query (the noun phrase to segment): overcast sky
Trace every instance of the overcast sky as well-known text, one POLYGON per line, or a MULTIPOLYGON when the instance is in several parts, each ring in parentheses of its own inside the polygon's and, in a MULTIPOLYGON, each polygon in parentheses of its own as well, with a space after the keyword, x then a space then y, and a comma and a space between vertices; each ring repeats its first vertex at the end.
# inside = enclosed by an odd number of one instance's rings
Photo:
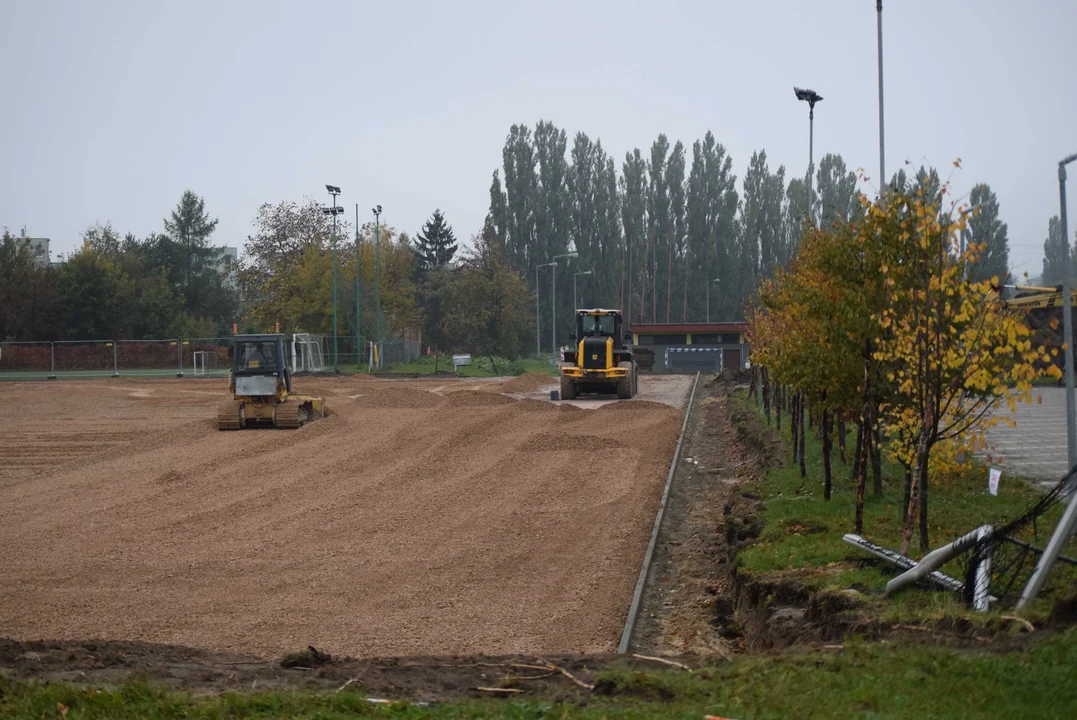
MULTIPOLYGON (((510 125, 547 119, 568 130, 599 138, 619 163, 632 147, 648 148, 660 131, 689 146, 710 128, 729 151, 741 179, 753 150, 765 149, 772 164, 799 176, 808 162, 807 108, 793 97, 793 85, 813 88, 825 97, 816 112, 815 156, 839 151, 851 169, 862 167, 878 187, 876 16, 874 0, 653 2, 357 2, 0 0, 0 94, 4 107, 0 145, 0 225, 52 238, 54 252, 72 251, 85 227, 99 221, 140 236, 162 229, 162 220, 188 187, 205 197, 208 210, 221 220, 212 242, 241 246, 260 203, 323 197, 325 183, 340 185, 350 218, 357 202, 365 223, 374 204, 384 205, 384 220, 411 234, 439 206, 462 239, 479 231, 488 208, 488 187, 510 125)), ((947 176, 957 156, 964 162, 952 179, 959 196, 981 180, 996 190, 1009 230, 1012 268, 1037 276, 1049 217, 1058 213, 1057 160, 1077 150, 1077 3, 1072 0, 889 0, 884 7, 887 174, 909 163, 935 165, 947 176)))

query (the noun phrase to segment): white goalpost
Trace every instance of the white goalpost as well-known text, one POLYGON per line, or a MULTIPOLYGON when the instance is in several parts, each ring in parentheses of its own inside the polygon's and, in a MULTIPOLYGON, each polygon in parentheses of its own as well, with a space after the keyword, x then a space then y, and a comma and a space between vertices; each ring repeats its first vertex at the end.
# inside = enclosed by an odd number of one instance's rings
POLYGON ((292 338, 291 351, 291 366, 292 372, 318 372, 325 369, 323 344, 325 338, 325 334, 295 333, 292 338))
POLYGON ((208 351, 195 351, 192 354, 193 375, 198 376, 208 376, 216 371, 217 353, 208 351))

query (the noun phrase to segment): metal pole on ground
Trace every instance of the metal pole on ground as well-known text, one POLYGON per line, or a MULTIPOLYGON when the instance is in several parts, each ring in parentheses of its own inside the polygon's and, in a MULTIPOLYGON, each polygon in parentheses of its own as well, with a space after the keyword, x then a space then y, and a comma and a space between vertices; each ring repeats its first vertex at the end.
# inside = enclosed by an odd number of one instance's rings
MULTIPOLYGON (((1064 544, 1073 533, 1077 523, 1077 496, 1071 495, 1066 509, 1020 598, 1016 606, 1016 610, 1021 610, 1028 606, 1038 595, 1045 583, 1050 570, 1060 553, 1064 544)), ((1069 481, 1072 487, 1072 475, 1069 481)))
POLYGON ((382 311, 380 301, 380 215, 382 212, 382 205, 377 205, 371 210, 375 216, 375 256, 376 264, 375 291, 376 313, 376 327, 375 340, 380 342, 382 334, 382 311))
POLYGON ((113 348, 114 370, 113 377, 119 377, 118 368, 118 360, 117 345, 117 341, 113 340, 111 344, 113 348))
POLYGON ((182 338, 177 338, 176 342, 177 348, 178 368, 177 373, 177 377, 183 377, 182 364, 182 338))
POLYGON ((50 373, 47 379, 53 380, 56 379, 55 370, 55 343, 51 341, 50 346, 50 373))
MULTIPOLYGON (((1077 159, 1077 153, 1061 160, 1058 165, 1058 172, 1060 199, 1060 217, 1064 251, 1063 304, 1064 348, 1066 399, 1068 466, 1071 470, 1077 463, 1077 410, 1075 402, 1072 309, 1071 294, 1072 288, 1067 216, 1066 187, 1066 165, 1077 159)), ((1071 477, 1069 484, 1069 492, 1073 491, 1076 481, 1071 477)))

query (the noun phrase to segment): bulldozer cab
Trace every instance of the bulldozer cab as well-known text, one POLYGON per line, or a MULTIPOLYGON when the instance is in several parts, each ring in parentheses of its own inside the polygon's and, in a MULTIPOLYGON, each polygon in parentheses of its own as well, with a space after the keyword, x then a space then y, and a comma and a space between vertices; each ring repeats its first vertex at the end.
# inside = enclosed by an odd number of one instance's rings
POLYGON ((268 334, 264 335, 237 335, 234 340, 232 356, 232 374, 235 395, 261 397, 277 395, 281 389, 291 391, 291 378, 284 349, 284 336, 280 334, 268 334))

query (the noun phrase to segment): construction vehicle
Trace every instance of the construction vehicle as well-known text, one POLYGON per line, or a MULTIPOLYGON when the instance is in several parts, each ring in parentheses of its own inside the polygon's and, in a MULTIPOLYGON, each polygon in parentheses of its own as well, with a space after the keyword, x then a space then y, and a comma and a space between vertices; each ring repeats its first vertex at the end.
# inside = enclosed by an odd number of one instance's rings
MULTIPOLYGON (((1028 326, 1033 332, 1033 345, 1042 346, 1049 351, 1056 350, 1051 361, 1061 369, 1063 362, 1062 346, 1064 339, 1062 320, 1063 290, 1062 286, 1005 285, 992 287, 987 299, 996 301, 1004 308, 1022 313, 1028 326), (1012 290, 1012 294, 1003 291, 1012 290)), ((1077 289, 1071 289, 1071 302, 1073 307, 1077 308, 1077 289)))
POLYGON ((327 409, 322 398, 292 393, 291 374, 288 368, 283 334, 263 334, 235 335, 232 348, 229 386, 233 399, 222 404, 218 409, 217 424, 218 430, 235 430, 259 426, 292 429, 298 428, 306 422, 327 415, 327 409))
POLYGON ((574 347, 565 351, 560 380, 560 395, 562 399, 575 399, 580 393, 616 393, 619 399, 631 399, 638 391, 638 376, 632 350, 624 341, 621 311, 604 309, 578 309, 576 313, 576 333, 573 337, 574 347))

